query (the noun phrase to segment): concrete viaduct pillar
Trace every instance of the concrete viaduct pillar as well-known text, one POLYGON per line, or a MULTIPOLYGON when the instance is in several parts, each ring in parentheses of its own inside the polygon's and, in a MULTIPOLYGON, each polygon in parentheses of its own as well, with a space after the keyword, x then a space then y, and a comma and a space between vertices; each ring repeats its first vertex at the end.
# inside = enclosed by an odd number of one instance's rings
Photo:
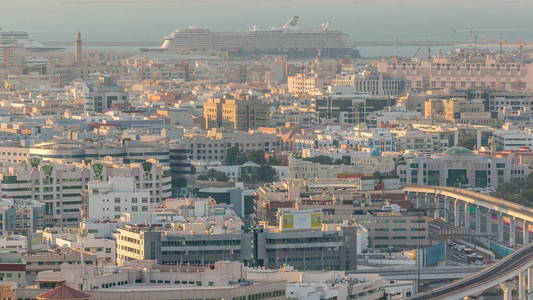
POLYGON ((454 225, 455 227, 459 227, 460 225, 460 213, 459 204, 459 200, 455 199, 453 205, 454 221, 454 225))
POLYGON ((511 217, 510 223, 509 225, 510 233, 509 240, 509 244, 511 247, 515 247, 516 245, 516 222, 514 217, 511 217))
POLYGON ((419 193, 414 193, 415 197, 414 195, 415 201, 415 207, 416 209, 420 208, 420 197, 419 193))
POLYGON ((489 208, 487 211, 486 228, 486 232, 490 239, 490 235, 492 234, 492 212, 489 208))
POLYGON ((515 287, 515 284, 512 282, 508 281, 500 284, 500 286, 503 291, 503 300, 513 300, 512 297, 512 292, 515 287))
POLYGON ((498 216, 497 225, 497 241, 500 243, 504 242, 503 241, 503 214, 499 214, 498 216))
POLYGON ((533 267, 531 267, 526 271, 528 272, 527 285, 528 292, 529 294, 527 300, 533 300, 533 267))
POLYGON ((528 245, 530 241, 529 240, 529 225, 526 219, 525 221, 524 219, 522 227, 523 233, 523 245, 528 245))
POLYGON ((526 276, 527 270, 526 270, 522 272, 521 271, 518 277, 518 293, 519 299, 526 299, 526 287, 527 289, 526 282, 526 276))
POLYGON ((477 233, 481 233, 481 214, 480 209, 482 209, 478 206, 476 207, 475 216, 475 232, 477 233))
POLYGON ((470 218, 469 209, 469 205, 470 204, 466 203, 464 205, 464 211, 465 223, 464 223, 466 228, 469 230, 470 230, 470 218))
POLYGON ((434 209, 433 214, 433 218, 435 219, 439 219, 440 215, 439 209, 440 205, 440 197, 439 199, 438 195, 435 195, 433 199, 433 207, 434 209))

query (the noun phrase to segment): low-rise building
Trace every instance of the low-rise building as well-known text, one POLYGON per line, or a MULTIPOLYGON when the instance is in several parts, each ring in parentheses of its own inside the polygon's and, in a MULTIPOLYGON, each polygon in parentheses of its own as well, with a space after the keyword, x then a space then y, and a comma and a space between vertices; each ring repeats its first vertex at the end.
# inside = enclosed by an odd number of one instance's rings
POLYGON ((522 179, 527 177, 530 171, 528 165, 521 165, 513 163, 511 158, 494 158, 476 154, 470 150, 463 147, 453 147, 440 154, 435 154, 430 157, 420 157, 406 158, 404 163, 398 165, 397 170, 401 185, 424 185, 465 187, 482 188, 490 187, 496 189, 500 184, 522 179))
POLYGON ((279 226, 266 226, 255 233, 254 239, 257 243, 254 247, 256 254, 255 261, 257 265, 272 268, 278 268, 284 265, 290 265, 300 270, 352 270, 356 268, 357 243, 357 227, 349 224, 322 224, 323 213, 315 210, 287 210, 281 210, 279 226))
POLYGON ((16 253, 10 253, 2 252, 0 255, 0 282, 14 282, 18 287, 27 285, 26 278, 26 274, 27 268, 25 259, 20 254, 16 253))
POLYGON ((117 246, 117 265, 121 266, 125 265, 127 261, 151 259, 161 264, 189 264, 194 265, 211 264, 217 261, 228 260, 244 261, 241 251, 243 240, 241 231, 242 221, 236 217, 234 218, 213 217, 206 219, 190 219, 186 221, 166 224, 138 225, 126 225, 124 229, 118 228, 115 234, 117 246))
POLYGON ((308 271, 304 272, 296 270, 290 266, 277 269, 262 269, 250 268, 246 269, 246 277, 250 279, 261 280, 283 280, 287 281, 287 292, 286 294, 289 299, 301 300, 340 299, 350 299, 373 300, 382 299, 384 293, 381 287, 386 284, 385 280, 377 274, 366 274, 362 275, 352 274, 347 274, 343 271, 308 271))
POLYGON ((187 265, 158 265, 152 260, 131 262, 125 267, 103 267, 86 266, 82 269, 74 266, 62 266, 61 270, 53 272, 40 272, 36 278, 39 288, 16 289, 17 298, 32 299, 44 291, 61 285, 65 285, 79 289, 90 295, 90 299, 101 300, 117 300, 126 298, 152 300, 175 299, 177 294, 180 299, 263 299, 280 300, 285 299, 286 282, 282 280, 246 280, 244 267, 241 263, 233 261, 223 261, 208 265, 197 266, 187 265))
POLYGON ((323 164, 319 162, 315 162, 311 159, 306 159, 298 158, 293 156, 289 157, 289 165, 288 179, 324 178, 335 178, 353 175, 370 175, 376 172, 387 174, 394 170, 394 161, 392 157, 375 155, 357 159, 353 164, 336 163, 330 164, 323 164))
POLYGON ((533 129, 527 128, 522 130, 507 128, 503 129, 495 130, 493 134, 496 144, 497 150, 516 150, 521 147, 525 147, 533 149, 533 129))
MULTIPOLYGON (((68 248, 58 248, 51 250, 44 250, 24 255, 23 258, 26 263, 26 272, 36 272, 50 270, 60 270, 62 264, 71 265, 81 265, 81 256, 78 249, 68 248)), ((84 251, 84 259, 85 265, 97 265, 97 258, 95 254, 84 251)))
POLYGON ((355 216, 355 221, 364 227, 368 230, 369 247, 374 248, 385 248, 390 247, 410 249, 419 245, 429 245, 429 234, 427 217, 414 213, 406 212, 376 212, 367 214, 355 216))

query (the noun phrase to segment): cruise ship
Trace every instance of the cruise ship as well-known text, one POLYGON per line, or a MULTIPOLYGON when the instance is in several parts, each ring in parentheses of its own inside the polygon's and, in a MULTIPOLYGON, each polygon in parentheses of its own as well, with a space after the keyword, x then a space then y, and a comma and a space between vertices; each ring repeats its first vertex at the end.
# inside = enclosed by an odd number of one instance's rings
POLYGON ((8 44, 12 45, 17 48, 23 48, 26 50, 33 52, 39 52, 60 50, 65 49, 60 47, 47 47, 40 43, 34 40, 32 40, 26 32, 20 31, 2 30, 0 27, 0 44, 4 44, 4 45, 8 44))
POLYGON ((244 32, 214 32, 207 28, 199 28, 195 26, 183 29, 177 30, 166 37, 159 51, 165 51, 183 54, 200 53, 204 54, 225 55, 232 57, 241 57, 263 55, 286 55, 291 58, 300 58, 313 57, 320 53, 323 57, 342 57, 346 56, 359 57, 359 52, 353 46, 349 36, 341 31, 331 30, 329 22, 322 24, 321 30, 312 30, 302 29, 298 27, 299 16, 294 16, 283 27, 266 30, 259 30, 255 26, 244 32))

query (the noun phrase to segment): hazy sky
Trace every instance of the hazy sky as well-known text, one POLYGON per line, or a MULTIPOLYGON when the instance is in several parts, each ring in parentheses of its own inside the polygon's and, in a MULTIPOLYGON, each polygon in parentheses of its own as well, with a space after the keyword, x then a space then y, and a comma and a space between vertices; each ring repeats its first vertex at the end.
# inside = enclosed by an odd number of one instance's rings
POLYGON ((533 0, 321 0, 123 0, 0 0, 2 4, 0 12, 0 28, 26 31, 35 39, 45 41, 72 41, 74 32, 82 31, 85 39, 95 41, 117 40, 122 41, 160 41, 163 36, 176 29, 194 24, 205 25, 215 30, 244 30, 254 25, 263 28, 281 26, 291 15, 300 15, 302 26, 318 28, 322 22, 331 20, 334 28, 347 32, 353 39, 362 41, 403 39, 407 40, 468 39, 470 29, 478 29, 480 38, 497 38, 533 40, 533 0), (454 34, 451 29, 458 29, 454 34))

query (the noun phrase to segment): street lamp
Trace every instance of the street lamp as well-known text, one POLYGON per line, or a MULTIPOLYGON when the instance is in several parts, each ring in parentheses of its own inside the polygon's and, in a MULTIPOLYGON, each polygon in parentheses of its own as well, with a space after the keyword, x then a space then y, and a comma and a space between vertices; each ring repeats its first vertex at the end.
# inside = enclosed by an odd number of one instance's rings
MULTIPOLYGON (((421 215, 419 213, 418 216, 418 241, 416 257, 417 272, 416 293, 418 293, 420 289, 421 271, 420 253, 421 243, 421 232, 420 223, 421 225, 420 219, 421 215)), ((406 211, 417 212, 423 212, 425 217, 428 211, 429 210, 437 210, 441 209, 446 211, 447 212, 447 216, 449 216, 449 211, 447 208, 441 207, 429 207, 431 208, 419 209, 410 209, 406 211)))

